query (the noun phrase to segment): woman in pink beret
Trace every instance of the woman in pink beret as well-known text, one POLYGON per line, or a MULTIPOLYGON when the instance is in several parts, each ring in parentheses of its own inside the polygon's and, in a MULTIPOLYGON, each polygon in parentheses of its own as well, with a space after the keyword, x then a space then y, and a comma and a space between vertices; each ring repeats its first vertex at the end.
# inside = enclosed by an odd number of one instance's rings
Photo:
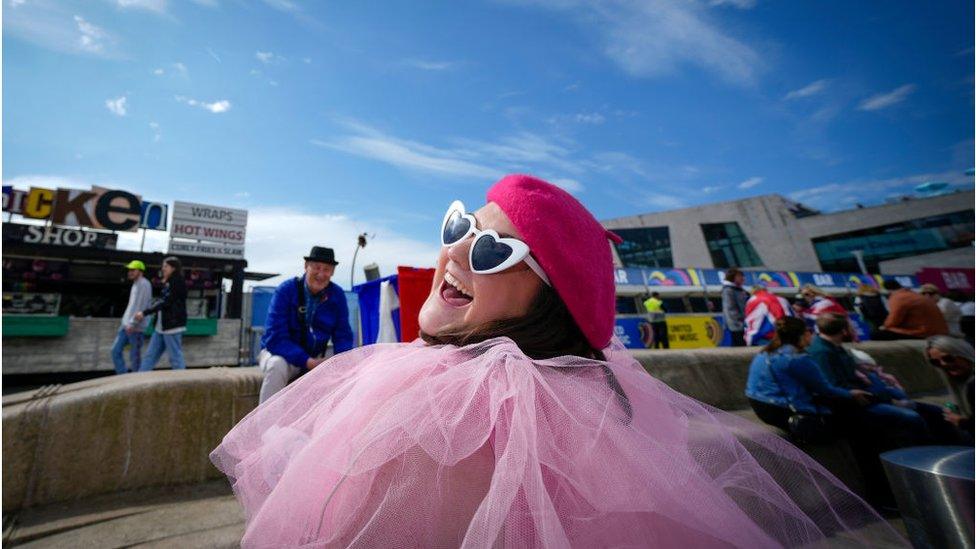
POLYGON ((679 394, 649 375, 613 337, 615 292, 609 232, 570 194, 537 178, 513 174, 490 188, 485 205, 471 213, 459 202, 451 203, 440 230, 441 245, 433 286, 419 317, 422 338, 412 343, 368 346, 337 355, 264 403, 233 428, 210 458, 229 477, 248 521, 242 544, 247 547, 775 547, 837 542, 902 545, 902 539, 863 502, 801 451, 754 425, 679 394))

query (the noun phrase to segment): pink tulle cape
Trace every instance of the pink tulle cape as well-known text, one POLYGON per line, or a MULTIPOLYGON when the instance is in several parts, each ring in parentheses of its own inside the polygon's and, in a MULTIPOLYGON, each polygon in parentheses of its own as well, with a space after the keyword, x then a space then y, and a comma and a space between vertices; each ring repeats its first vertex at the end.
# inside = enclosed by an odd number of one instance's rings
POLYGON ((759 426, 681 395, 649 375, 629 353, 614 343, 606 362, 567 357, 539 361, 526 357, 510 339, 501 338, 466 347, 389 344, 359 348, 331 358, 254 410, 229 432, 210 458, 230 479, 247 519, 244 547, 763 547, 817 545, 902 545, 904 541, 858 497, 801 451, 759 426))

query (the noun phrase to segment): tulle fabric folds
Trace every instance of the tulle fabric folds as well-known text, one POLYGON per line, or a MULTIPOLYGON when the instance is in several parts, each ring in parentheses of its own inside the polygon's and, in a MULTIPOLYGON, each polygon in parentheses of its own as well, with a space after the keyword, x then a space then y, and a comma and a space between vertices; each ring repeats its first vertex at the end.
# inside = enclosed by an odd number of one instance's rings
POLYGON ((230 479, 247 518, 245 547, 763 547, 820 545, 902 545, 902 539, 864 503, 815 462, 793 446, 749 422, 679 394, 651 376, 620 346, 609 349, 607 363, 571 357, 535 361, 525 356, 511 340, 502 338, 462 348, 414 343, 369 346, 338 355, 286 388, 239 422, 210 457, 230 479))

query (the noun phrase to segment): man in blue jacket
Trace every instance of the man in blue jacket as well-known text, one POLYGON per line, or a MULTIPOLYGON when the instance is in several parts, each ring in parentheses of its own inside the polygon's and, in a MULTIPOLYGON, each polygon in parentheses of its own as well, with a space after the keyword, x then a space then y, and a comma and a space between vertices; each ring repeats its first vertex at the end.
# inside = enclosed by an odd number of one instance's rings
POLYGON ((291 278, 280 284, 271 299, 259 361, 264 377, 258 402, 264 402, 294 379, 323 362, 328 343, 332 340, 335 355, 353 347, 353 337, 344 290, 330 280, 337 264, 332 248, 315 246, 305 258, 305 276, 291 278))

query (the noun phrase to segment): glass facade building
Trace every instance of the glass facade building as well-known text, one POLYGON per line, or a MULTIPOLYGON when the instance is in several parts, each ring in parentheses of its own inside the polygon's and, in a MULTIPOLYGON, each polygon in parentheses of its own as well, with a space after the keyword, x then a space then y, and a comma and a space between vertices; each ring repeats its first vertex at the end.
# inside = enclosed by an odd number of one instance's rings
POLYGON ((956 212, 813 239, 813 243, 823 271, 856 272, 861 271, 852 252, 862 249, 865 265, 870 272, 877 272, 882 261, 964 247, 971 247, 974 239, 974 209, 956 212))
POLYGON ((642 227, 640 228, 614 229, 612 230, 624 240, 620 244, 616 244, 616 250, 623 265, 628 267, 669 268, 674 267, 672 255, 669 227, 642 227))
POLYGON ((762 261, 736 221, 727 223, 700 224, 715 268, 744 267, 758 267, 763 265, 762 261))

